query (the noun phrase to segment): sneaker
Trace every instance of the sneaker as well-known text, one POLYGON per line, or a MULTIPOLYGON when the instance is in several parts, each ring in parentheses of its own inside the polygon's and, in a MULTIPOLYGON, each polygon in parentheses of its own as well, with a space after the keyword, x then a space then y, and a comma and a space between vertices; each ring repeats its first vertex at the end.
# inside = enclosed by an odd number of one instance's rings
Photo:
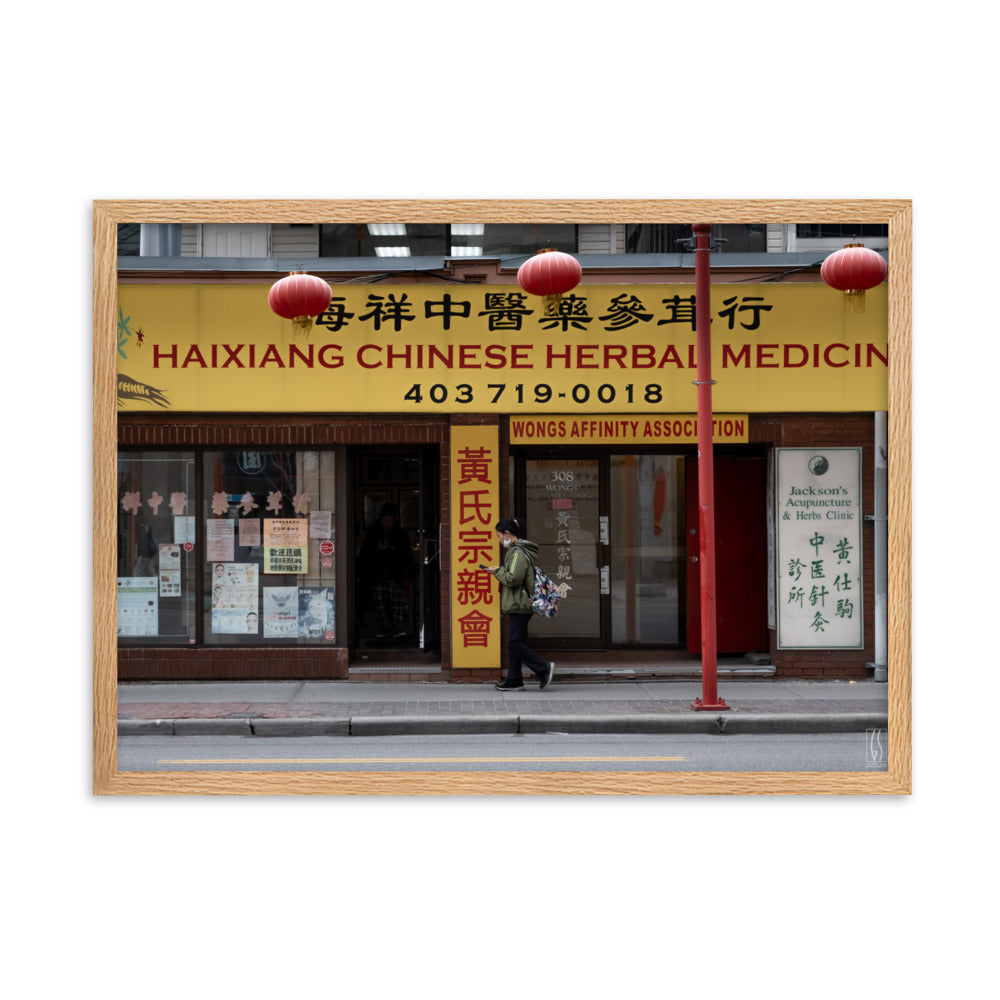
POLYGON ((540 690, 545 690, 551 683, 553 679, 555 667, 554 662, 548 662, 548 673, 541 679, 540 690))
POLYGON ((523 682, 517 682, 505 679, 495 684, 495 689, 502 691, 515 691, 524 690, 524 686, 523 682))

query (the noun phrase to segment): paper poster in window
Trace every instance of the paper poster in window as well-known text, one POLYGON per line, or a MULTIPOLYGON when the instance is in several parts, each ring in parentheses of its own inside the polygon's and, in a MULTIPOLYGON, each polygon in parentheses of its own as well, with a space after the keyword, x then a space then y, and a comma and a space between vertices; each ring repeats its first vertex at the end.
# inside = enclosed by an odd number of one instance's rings
POLYGON ((322 540, 331 538, 332 528, 332 511, 312 511, 309 516, 309 538, 322 540))
POLYGON ((258 566, 251 563, 216 563, 212 570, 212 633, 217 634, 259 634, 258 609, 258 566))
POLYGON ((195 544, 195 520, 194 516, 178 516, 173 519, 174 529, 174 536, 173 541, 179 545, 183 545, 187 543, 195 544))
POLYGON ((261 520, 257 518, 240 519, 238 526, 239 540, 238 544, 242 547, 255 547, 261 545, 261 520))
POLYGON ((180 544, 160 544, 159 549, 159 597, 181 597, 181 573, 180 544))
POLYGON ((209 518, 206 522, 206 562, 232 562, 235 556, 234 547, 234 520, 229 518, 209 518))
POLYGON ((298 588, 299 602, 299 638, 322 638, 332 642, 335 638, 335 601, 332 588, 305 587, 298 588))
POLYGON ((264 574, 306 574, 308 567, 308 521, 303 518, 274 518, 264 520, 264 574))
POLYGON ((158 598, 156 577, 119 577, 117 581, 117 632, 119 636, 158 636, 158 598))
POLYGON ((275 638, 296 638, 298 634, 298 614, 299 610, 298 587, 264 587, 262 591, 263 595, 264 636, 275 638))

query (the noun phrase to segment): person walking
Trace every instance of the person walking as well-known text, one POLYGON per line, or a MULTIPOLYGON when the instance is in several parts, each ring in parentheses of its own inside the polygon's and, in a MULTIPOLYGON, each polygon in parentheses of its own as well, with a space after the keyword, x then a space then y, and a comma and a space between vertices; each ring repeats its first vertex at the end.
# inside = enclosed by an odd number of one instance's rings
POLYGON ((507 677, 494 686, 501 691, 524 690, 522 666, 526 666, 540 679, 540 690, 545 690, 552 682, 555 665, 538 657, 527 644, 527 627, 532 614, 531 597, 534 586, 534 559, 538 551, 538 545, 524 537, 520 521, 514 517, 498 521, 495 529, 505 554, 502 565, 483 567, 500 582, 500 613, 509 616, 507 677))

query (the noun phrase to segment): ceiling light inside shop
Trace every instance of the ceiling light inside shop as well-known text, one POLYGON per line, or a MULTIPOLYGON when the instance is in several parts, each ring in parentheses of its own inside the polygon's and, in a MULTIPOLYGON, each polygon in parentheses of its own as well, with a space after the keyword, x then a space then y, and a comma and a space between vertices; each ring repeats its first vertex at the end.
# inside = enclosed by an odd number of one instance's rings
POLYGON ((451 246, 451 255, 454 257, 473 257, 482 256, 483 252, 483 247, 479 246, 451 246))
POLYGON ((367 227, 371 236, 406 236, 406 228, 405 224, 397 223, 383 223, 381 224, 368 224, 367 227))
POLYGON ((409 246, 375 246, 375 252, 378 257, 409 257, 411 253, 409 246))
POLYGON ((451 224, 451 232, 453 236, 479 236, 484 234, 485 228, 485 224, 474 224, 469 223, 465 224, 451 224))

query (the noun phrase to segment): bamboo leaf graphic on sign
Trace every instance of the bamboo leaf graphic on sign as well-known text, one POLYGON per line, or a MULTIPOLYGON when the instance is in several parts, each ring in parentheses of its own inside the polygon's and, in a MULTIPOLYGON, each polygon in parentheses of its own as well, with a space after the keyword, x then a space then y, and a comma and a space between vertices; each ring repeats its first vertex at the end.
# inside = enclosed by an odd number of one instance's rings
POLYGON ((138 381, 120 373, 117 377, 117 398, 119 406, 124 400, 143 400, 162 407, 169 407, 169 403, 165 394, 162 390, 138 381))
MULTIPOLYGON (((166 395, 162 390, 138 381, 120 372, 117 377, 117 399, 118 405, 130 400, 142 400, 163 407, 170 407, 166 395)), ((117 350, 122 359, 128 360, 124 349, 132 335, 136 336, 137 345, 141 345, 143 338, 142 330, 133 331, 130 327, 131 316, 126 317, 119 305, 117 328, 117 350)))
POLYGON ((117 329, 117 346, 118 352, 123 359, 127 359, 127 355, 123 349, 132 335, 132 331, 129 327, 130 317, 125 317, 121 308, 119 306, 117 329))

